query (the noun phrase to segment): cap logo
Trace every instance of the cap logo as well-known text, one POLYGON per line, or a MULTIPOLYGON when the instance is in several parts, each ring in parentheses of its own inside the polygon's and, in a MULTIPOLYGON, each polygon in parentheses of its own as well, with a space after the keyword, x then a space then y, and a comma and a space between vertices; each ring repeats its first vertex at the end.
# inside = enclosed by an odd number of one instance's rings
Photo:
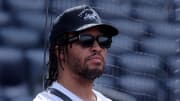
POLYGON ((98 16, 96 12, 90 9, 86 9, 88 8, 85 9, 81 12, 78 14, 78 16, 84 18, 82 19, 86 21, 89 20, 96 20, 97 21, 98 20, 98 16))

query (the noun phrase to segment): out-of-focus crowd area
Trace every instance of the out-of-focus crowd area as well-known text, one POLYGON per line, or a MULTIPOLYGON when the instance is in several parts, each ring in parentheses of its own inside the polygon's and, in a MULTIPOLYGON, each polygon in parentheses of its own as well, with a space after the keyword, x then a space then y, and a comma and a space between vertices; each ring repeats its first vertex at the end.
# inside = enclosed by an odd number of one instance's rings
POLYGON ((118 36, 113 39, 112 47, 108 51, 107 61, 104 74, 100 78, 95 81, 94 88, 100 90, 107 96, 113 99, 113 101, 180 101, 180 0, 0 0, 0 101, 31 101, 35 95, 43 89, 43 75, 47 68, 44 61, 48 60, 48 55, 44 56, 48 50, 46 47, 48 36, 53 19, 64 10, 70 7, 83 4, 91 5, 94 8, 99 12, 104 21, 110 23, 118 28, 120 33, 118 36))

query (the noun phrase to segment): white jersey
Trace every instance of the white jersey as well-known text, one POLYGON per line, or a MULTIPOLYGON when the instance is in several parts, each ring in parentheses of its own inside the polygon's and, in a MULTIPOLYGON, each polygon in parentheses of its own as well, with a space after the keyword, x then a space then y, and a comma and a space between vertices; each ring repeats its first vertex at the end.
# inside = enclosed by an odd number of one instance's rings
MULTIPOLYGON (((71 101, 83 101, 83 100, 72 92, 67 89, 64 87, 59 83, 55 81, 49 88, 54 88, 58 90, 67 96, 71 99, 73 100, 71 101)), ((65 101, 59 97, 55 95, 50 93, 51 92, 45 91, 44 91, 40 93, 35 97, 36 98, 32 101, 65 101)), ((103 95, 99 92, 93 89, 94 94, 95 93, 97 100, 98 101, 113 101, 109 99, 103 95)))

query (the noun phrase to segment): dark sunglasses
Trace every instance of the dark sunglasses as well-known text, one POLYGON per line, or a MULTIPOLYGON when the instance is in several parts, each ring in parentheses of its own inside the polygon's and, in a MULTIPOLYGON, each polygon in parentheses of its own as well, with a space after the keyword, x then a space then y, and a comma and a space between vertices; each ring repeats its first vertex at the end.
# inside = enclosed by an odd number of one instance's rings
POLYGON ((88 34, 77 34, 77 35, 70 37, 69 36, 68 43, 71 43, 75 41, 79 41, 80 45, 84 47, 92 47, 94 43, 95 39, 96 40, 101 48, 110 48, 112 41, 112 37, 105 36, 101 35, 96 37, 92 35, 88 34))

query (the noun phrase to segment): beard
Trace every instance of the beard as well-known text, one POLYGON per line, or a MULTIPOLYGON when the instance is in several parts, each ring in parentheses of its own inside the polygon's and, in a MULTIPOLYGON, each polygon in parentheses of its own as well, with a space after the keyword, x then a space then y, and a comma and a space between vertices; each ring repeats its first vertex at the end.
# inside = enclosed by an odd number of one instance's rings
POLYGON ((88 80, 93 81, 97 78, 101 76, 103 72, 103 70, 95 69, 83 68, 85 69, 81 69, 81 71, 76 72, 81 76, 88 80))
POLYGON ((101 68, 98 66, 91 68, 90 67, 90 66, 86 64, 88 60, 88 58, 92 56, 97 55, 96 53, 95 53, 91 55, 86 58, 83 63, 81 61, 79 57, 68 56, 70 57, 68 58, 67 63, 69 64, 69 68, 73 71, 72 72, 78 75, 83 78, 92 82, 93 81, 97 78, 101 76, 104 70, 103 66, 104 66, 104 58, 103 61, 103 65, 100 65, 102 66, 101 68))

